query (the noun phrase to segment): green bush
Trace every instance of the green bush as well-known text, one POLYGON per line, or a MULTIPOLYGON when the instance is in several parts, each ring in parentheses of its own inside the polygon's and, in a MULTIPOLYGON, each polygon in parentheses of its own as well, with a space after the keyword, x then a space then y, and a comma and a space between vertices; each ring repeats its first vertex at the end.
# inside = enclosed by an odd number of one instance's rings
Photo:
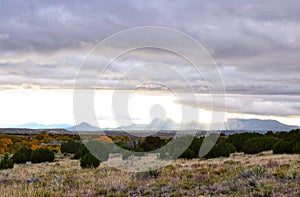
POLYGON ((82 143, 76 152, 73 157, 73 159, 79 159, 89 152, 87 148, 86 148, 82 143))
POLYGON ((75 154, 73 158, 74 159, 79 159, 85 155, 90 152, 93 154, 97 155, 101 160, 102 161, 107 161, 109 158, 109 154, 112 149, 113 145, 111 143, 95 141, 96 140, 91 140, 83 144, 82 143, 80 147, 78 150, 75 154), (86 148, 88 147, 89 149, 86 148))
POLYGON ((273 149, 273 153, 276 154, 288 153, 292 153, 293 152, 292 148, 293 148, 291 143, 281 139, 282 140, 280 140, 276 143, 274 144, 273 149))
POLYGON ((5 154, 4 157, 0 162, 0 170, 5 169, 13 168, 14 164, 12 159, 11 157, 10 159, 8 154, 5 154))
POLYGON ((285 133, 281 132, 275 134, 277 134, 281 136, 279 137, 287 141, 291 141, 296 140, 300 141, 300 129, 295 129, 297 130, 292 130, 289 132, 283 132, 285 133))
POLYGON ((245 143, 243 149, 244 149, 244 153, 250 154, 254 154, 259 153, 263 151, 272 150, 274 145, 278 140, 278 138, 272 137, 268 137, 264 136, 262 137, 256 137, 248 139, 245 143))
MULTIPOLYGON (((185 151, 194 150, 193 145, 195 140, 194 136, 186 135, 187 136, 182 136, 175 138, 168 142, 168 144, 162 147, 159 152, 159 158, 164 160, 175 159, 181 156, 183 158, 189 158, 192 156, 187 156, 188 153, 184 154, 185 151), (186 148, 188 146, 190 147, 187 150, 186 148)), ((196 158, 198 155, 198 153, 199 149, 197 149, 197 154, 196 158)))
POLYGON ((188 149, 184 151, 182 155, 181 154, 180 158, 190 159, 197 158, 199 157, 199 151, 203 141, 203 138, 197 138, 195 137, 192 141, 192 142, 188 148, 188 149))
POLYGON ((259 137, 263 135, 256 133, 251 133, 245 132, 247 133, 239 133, 233 134, 228 136, 228 142, 234 146, 236 148, 237 152, 243 152, 244 150, 244 143, 248 140, 255 137, 259 137))
POLYGON ((32 151, 31 158, 31 162, 34 163, 50 162, 54 161, 55 157, 54 152, 50 150, 47 148, 39 148, 39 149, 32 151))
POLYGON ((211 150, 206 156, 205 154, 205 158, 210 158, 225 157, 229 157, 230 155, 230 153, 236 152, 236 148, 231 144, 230 143, 226 143, 225 140, 221 139, 211 150))
POLYGON ((12 157, 13 162, 18 164, 22 163, 26 163, 26 162, 31 160, 32 149, 28 148, 22 148, 18 150, 12 157))
POLYGON ((66 142, 63 142, 61 145, 61 152, 64 153, 69 153, 74 154, 81 148, 82 144, 78 142, 76 142, 72 140, 66 142))
POLYGON ((296 140, 295 140, 291 142, 292 148, 292 153, 300 154, 300 142, 296 140))
POLYGON ((83 168, 96 168, 100 165, 101 161, 94 156, 94 155, 89 152, 90 153, 85 154, 84 156, 80 158, 80 166, 83 168))
POLYGON ((289 132, 290 136, 292 149, 292 153, 300 154, 300 129, 295 129, 297 130, 293 130, 289 132))
POLYGON ((147 152, 155 150, 160 148, 166 144, 166 140, 165 140, 161 138, 156 136, 157 137, 151 136, 147 136, 145 139, 145 140, 140 146, 143 150, 147 152))
POLYGON ((197 158, 198 157, 198 153, 194 151, 190 148, 188 148, 188 149, 184 151, 184 153, 179 157, 181 158, 190 159, 197 158))
POLYGON ((107 161, 109 158, 109 154, 112 150, 113 149, 113 145, 112 143, 104 142, 100 142, 95 140, 91 140, 87 142, 86 141, 85 146, 88 147, 89 151, 90 152, 95 155, 97 155, 101 161, 107 161))

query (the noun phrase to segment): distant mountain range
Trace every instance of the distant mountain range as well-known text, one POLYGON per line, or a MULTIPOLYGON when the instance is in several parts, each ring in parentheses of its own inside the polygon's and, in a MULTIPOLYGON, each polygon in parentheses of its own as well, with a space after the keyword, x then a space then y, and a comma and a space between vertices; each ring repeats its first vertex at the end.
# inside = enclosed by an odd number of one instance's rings
POLYGON ((161 119, 157 118, 155 119, 154 119, 148 124, 134 124, 127 126, 122 126, 115 129, 120 130, 175 130, 180 128, 180 125, 177 124, 170 119, 165 120, 165 121, 161 119))
POLYGON ((12 126, 9 128, 19 128, 36 129, 65 129, 71 127, 71 125, 65 124, 55 124, 47 125, 35 123, 26 123, 28 124, 24 124, 12 126))
MULTIPOLYGON (((289 131, 293 129, 299 128, 298 126, 294 126, 283 124, 275 120, 270 120, 250 119, 228 119, 228 121, 224 123, 223 128, 223 130, 228 130, 251 131, 270 131, 268 130, 277 131, 289 131)), ((209 125, 201 124, 201 125, 194 121, 189 123, 183 124, 181 125, 176 123, 169 119, 168 118, 165 122, 162 120, 158 119, 154 119, 150 124, 142 125, 136 125, 134 124, 127 127, 122 127, 123 129, 128 130, 174 130, 178 129, 185 130, 190 130, 194 129, 203 130, 207 130, 207 128, 210 128, 209 125)))
MULTIPOLYGON (((10 128, 17 128, 40 129, 55 129, 59 128, 68 130, 69 131, 89 131, 112 130, 119 131, 123 130, 128 131, 134 131, 141 130, 139 131, 159 130, 161 131, 166 130, 170 131, 171 130, 193 130, 197 128, 199 130, 207 130, 209 127, 209 125, 199 124, 195 121, 184 124, 178 124, 170 119, 165 120, 157 119, 152 120, 149 124, 132 124, 132 125, 115 128, 104 128, 106 129, 96 127, 84 122, 80 124, 75 126, 71 126, 67 124, 56 124, 48 125, 33 123, 18 125, 10 128)), ((275 131, 289 131, 293 129, 299 128, 299 126, 294 126, 283 124, 275 120, 246 119, 228 119, 228 121, 224 123, 223 130, 229 130, 236 131, 234 130, 243 131, 270 131, 268 130, 275 131)))
MULTIPOLYGON (((87 123, 82 123, 76 126, 66 129, 72 131, 88 131, 111 130, 118 130, 133 131, 138 130, 142 131, 143 130, 147 131, 152 130, 192 130, 197 128, 199 130, 207 130, 209 127, 209 125, 200 125, 195 121, 184 124, 178 124, 171 120, 172 119, 162 120, 157 118, 152 120, 149 124, 132 124, 132 125, 115 128, 103 129, 93 126, 92 126, 87 123)), ((223 130, 227 130, 250 131, 270 131, 268 130, 275 131, 289 131, 293 129, 299 128, 299 126, 294 126, 283 124, 275 120, 271 120, 249 119, 228 119, 228 121, 224 123, 223 130)))

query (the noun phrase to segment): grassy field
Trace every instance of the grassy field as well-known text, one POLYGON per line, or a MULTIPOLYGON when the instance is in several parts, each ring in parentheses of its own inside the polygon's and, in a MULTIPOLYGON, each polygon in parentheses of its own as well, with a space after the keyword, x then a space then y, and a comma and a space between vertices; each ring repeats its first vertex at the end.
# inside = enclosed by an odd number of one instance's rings
POLYGON ((30 163, 15 165, 13 169, 4 170, 0 171, 0 196, 112 196, 221 196, 300 196, 300 154, 289 155, 285 154, 281 155, 273 155, 270 151, 255 155, 233 154, 228 158, 221 158, 205 160, 198 159, 188 160, 178 160, 170 165, 158 170, 134 173, 117 170, 107 166, 103 163, 96 169, 81 169, 78 160, 73 160, 68 157, 57 156, 55 162, 49 163, 32 164, 30 163))

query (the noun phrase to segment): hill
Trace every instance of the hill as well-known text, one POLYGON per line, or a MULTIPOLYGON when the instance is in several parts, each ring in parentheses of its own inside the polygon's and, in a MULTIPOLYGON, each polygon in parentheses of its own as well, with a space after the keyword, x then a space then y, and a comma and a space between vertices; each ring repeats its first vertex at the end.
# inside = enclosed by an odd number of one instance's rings
POLYGON ((67 128, 68 131, 97 131, 101 130, 101 129, 95 126, 93 126, 85 122, 80 123, 82 124, 76 125, 72 127, 67 128))
POLYGON ((235 130, 254 131, 268 131, 270 130, 275 132, 278 131, 289 131, 298 128, 298 126, 294 126, 283 124, 278 121, 274 120, 270 120, 250 119, 229 119, 225 125, 224 124, 224 129, 227 130, 235 130))
POLYGON ((28 124, 24 124, 12 126, 9 128, 19 128, 36 129, 64 129, 69 127, 72 125, 64 124, 54 124, 48 125, 36 123, 26 123, 28 124))

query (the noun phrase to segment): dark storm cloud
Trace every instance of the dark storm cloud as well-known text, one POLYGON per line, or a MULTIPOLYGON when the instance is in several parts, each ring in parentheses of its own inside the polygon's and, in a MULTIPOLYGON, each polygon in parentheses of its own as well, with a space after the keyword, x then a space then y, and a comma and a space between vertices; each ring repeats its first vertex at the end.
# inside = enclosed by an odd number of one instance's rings
MULTIPOLYGON (((85 55, 99 42, 108 36, 125 29, 141 26, 163 26, 177 29, 186 33, 196 39, 207 48, 217 64, 224 82, 227 93, 253 95, 300 95, 299 78, 300 68, 299 64, 300 60, 300 2, 275 0, 269 1, 195 1, 152 1, 144 2, 135 0, 127 1, 76 1, 0 1, 0 67, 0 85, 19 85, 29 82, 33 84, 63 87, 69 87, 73 85, 78 68, 85 55)), ((132 60, 121 63, 110 70, 103 78, 107 86, 112 86, 124 72, 139 60, 132 60)), ((167 56, 165 61, 172 65, 181 68, 183 73, 191 73, 190 78, 195 88, 207 91, 201 77, 193 76, 193 72, 187 71, 187 66, 167 56)), ((299 106, 289 105, 290 100, 285 102, 283 97, 281 103, 288 108, 293 108, 292 114, 300 114, 299 106)), ((136 55, 141 59, 151 57, 155 59, 156 51, 147 51, 149 52, 136 55)), ((181 88, 181 82, 167 75, 168 82, 181 88)), ((97 76, 92 69, 86 72, 86 82, 88 85, 90 76, 97 76)), ((136 80, 130 81, 138 84, 144 77, 139 75, 136 80)), ((249 108, 245 111, 258 113, 249 108)), ((264 101, 271 98, 263 98, 264 101)))

